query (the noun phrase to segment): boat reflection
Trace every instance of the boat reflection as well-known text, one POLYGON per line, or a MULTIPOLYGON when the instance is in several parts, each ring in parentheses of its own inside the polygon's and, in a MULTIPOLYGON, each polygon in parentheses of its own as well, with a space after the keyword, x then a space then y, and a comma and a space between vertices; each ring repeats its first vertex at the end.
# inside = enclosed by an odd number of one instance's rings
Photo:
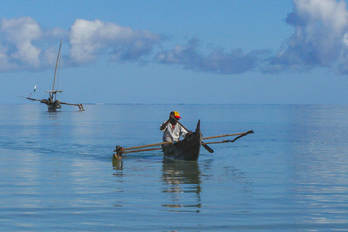
POLYGON ((123 161, 115 158, 115 156, 112 161, 112 165, 113 167, 116 171, 117 172, 113 175, 118 176, 122 177, 123 175, 123 161))
POLYGON ((197 162, 181 161, 173 161, 164 159, 163 163, 162 176, 164 185, 162 191, 164 193, 169 197, 168 202, 162 204, 162 207, 169 208, 171 211, 176 212, 189 211, 200 212, 201 204, 201 200, 200 196, 201 190, 201 180, 199 166, 197 162))

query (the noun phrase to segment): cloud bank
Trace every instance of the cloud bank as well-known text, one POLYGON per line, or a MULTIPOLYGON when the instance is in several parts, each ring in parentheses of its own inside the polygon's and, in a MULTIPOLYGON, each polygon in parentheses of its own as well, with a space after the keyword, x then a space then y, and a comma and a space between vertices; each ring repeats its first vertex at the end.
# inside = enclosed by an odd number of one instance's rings
POLYGON ((261 58, 268 52, 264 51, 254 51, 244 55, 242 49, 235 49, 229 52, 225 52, 222 48, 217 48, 208 54, 206 55, 199 52, 199 42, 197 38, 192 38, 185 46, 179 45, 170 50, 161 52, 157 55, 157 59, 160 63, 164 64, 175 65, 182 65, 186 69, 195 70, 193 71, 211 72, 219 74, 237 74, 242 73, 253 70, 259 65, 259 61, 263 59, 261 58))
POLYGON ((59 39, 62 38, 71 48, 63 54, 65 65, 71 65, 78 66, 92 63, 106 56, 110 62, 154 62, 162 64, 179 66, 189 70, 227 75, 239 74, 251 71, 257 71, 265 73, 275 73, 287 71, 297 72, 308 71, 318 67, 328 68, 342 75, 348 75, 348 12, 345 0, 293 0, 293 11, 286 16, 285 22, 294 28, 294 32, 289 38, 285 38, 284 44, 273 54, 269 51, 261 50, 245 53, 242 49, 238 48, 228 51, 222 48, 208 48, 197 38, 192 38, 185 44, 179 44, 171 48, 164 48, 166 37, 149 31, 141 31, 111 23, 98 20, 90 21, 82 19, 77 19, 68 31, 60 28, 46 29, 39 25, 34 19, 27 17, 0 20, 0 72, 25 71, 37 71, 52 67, 55 61, 59 39))
POLYGON ((111 61, 120 62, 143 62, 144 57, 148 57, 156 45, 160 44, 163 39, 162 36, 146 31, 136 31, 126 27, 122 27, 112 23, 106 23, 99 20, 91 21, 79 19, 74 22, 69 31, 57 28, 51 29, 43 29, 36 21, 29 17, 23 17, 14 19, 4 19, 0 20, 0 72, 5 72, 22 70, 31 71, 41 70, 52 66, 55 62, 60 38, 70 45, 69 53, 64 58, 64 64, 78 66, 94 62, 102 56, 107 55, 111 61))
POLYGON ((341 74, 347 74, 348 70, 347 66, 348 58, 348 12, 346 8, 346 4, 344 0, 293 0, 293 4, 294 8, 293 12, 289 13, 286 19, 286 23, 290 25, 294 28, 294 33, 286 42, 284 47, 280 49, 277 55, 269 58, 268 64, 262 67, 264 72, 295 71, 301 71, 310 70, 316 67, 323 67, 332 68, 337 72, 341 74))
POLYGON ((159 35, 146 31, 135 31, 127 27, 122 27, 112 23, 105 23, 99 20, 90 21, 79 19, 72 25, 70 33, 70 41, 71 49, 70 53, 71 57, 76 63, 81 64, 92 62, 100 55, 104 53, 108 53, 113 61, 136 61, 149 54, 153 50, 154 46, 160 43, 162 39, 159 35))
POLYGON ((21 18, 19 19, 10 19, 12 20, 2 19, 0 22, 0 27, 1 29, 0 34, 1 38, 0 49, 0 71, 6 71, 21 68, 21 65, 25 64, 34 67, 40 66, 40 61, 39 56, 41 52, 41 49, 33 45, 32 41, 41 37, 42 35, 42 31, 37 23, 33 19, 29 18, 21 18))

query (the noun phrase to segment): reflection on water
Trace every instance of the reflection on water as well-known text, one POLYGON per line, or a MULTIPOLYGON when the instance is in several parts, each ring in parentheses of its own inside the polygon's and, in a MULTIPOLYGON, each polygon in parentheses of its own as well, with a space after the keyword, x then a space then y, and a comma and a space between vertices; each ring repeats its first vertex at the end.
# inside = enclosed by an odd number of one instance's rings
POLYGON ((112 231, 116 228, 121 231, 287 231, 295 232, 326 231, 348 231, 348 145, 346 136, 348 129, 348 106, 268 105, 181 105, 173 107, 186 114, 185 123, 194 125, 198 114, 204 124, 204 129, 210 136, 253 129, 259 133, 233 143, 215 146, 213 155, 203 150, 198 162, 163 162, 163 154, 158 152, 130 155, 110 164, 113 147, 118 144, 131 146, 151 143, 159 138, 161 133, 158 129, 158 122, 168 110, 166 105, 96 105, 83 112, 65 110, 51 114, 42 103, 24 106, 0 104, 0 203, 0 217, 1 231, 112 231), (144 112, 153 112, 147 117, 138 117, 144 112))
POLYGON ((181 211, 191 211, 200 212, 201 204, 201 200, 200 196, 201 190, 201 180, 199 166, 197 162, 178 161, 174 161, 164 160, 163 163, 162 175, 163 181, 164 186, 163 187, 162 192, 169 196, 169 199, 167 203, 162 204, 162 207, 166 207, 171 209, 170 211, 176 212, 181 211))
MULTIPOLYGON (((115 190, 113 191, 116 193, 122 193, 124 192, 124 188, 122 187, 123 179, 122 177, 124 176, 123 173, 123 161, 115 158, 113 158, 112 161, 112 165, 113 167, 116 171, 113 175, 120 178, 118 178, 116 179, 116 183, 120 183, 121 185, 122 186, 117 186, 115 190)), ((117 198, 116 197, 113 203, 113 207, 117 208, 122 207, 124 206, 124 202, 121 200, 117 198)))
POLYGON ((115 170, 117 171, 113 174, 114 176, 123 177, 123 161, 115 158, 116 157, 113 157, 112 162, 112 166, 114 170, 115 170))
MULTIPOLYGON (((118 171, 121 171, 123 170, 123 161, 115 158, 116 157, 113 157, 112 164, 113 168, 118 171)), ((117 172, 115 175, 118 175, 117 172)), ((122 176, 122 172, 120 172, 119 173, 121 173, 122 176)))
POLYGON ((52 111, 49 111, 45 112, 41 112, 43 117, 45 117, 52 120, 56 120, 59 119, 59 115, 61 114, 61 111, 51 112, 52 111))

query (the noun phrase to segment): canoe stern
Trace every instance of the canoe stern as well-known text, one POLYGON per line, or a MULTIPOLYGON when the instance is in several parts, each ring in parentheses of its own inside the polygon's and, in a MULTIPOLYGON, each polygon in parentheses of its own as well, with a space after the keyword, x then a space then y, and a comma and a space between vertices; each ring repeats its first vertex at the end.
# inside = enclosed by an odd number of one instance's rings
POLYGON ((163 150, 165 157, 166 158, 179 160, 196 161, 198 160, 199 156, 202 139, 202 134, 200 130, 200 119, 197 124, 196 131, 190 134, 187 134, 184 139, 178 142, 164 146, 163 145, 163 150))

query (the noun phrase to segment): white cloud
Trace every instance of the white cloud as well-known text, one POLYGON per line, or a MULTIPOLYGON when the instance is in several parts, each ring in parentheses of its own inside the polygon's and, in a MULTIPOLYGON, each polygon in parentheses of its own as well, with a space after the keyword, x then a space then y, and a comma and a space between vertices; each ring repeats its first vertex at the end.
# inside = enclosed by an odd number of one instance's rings
POLYGON ((254 70, 258 67, 259 63, 268 52, 266 51, 253 51, 245 55, 241 49, 234 49, 229 52, 225 52, 223 48, 217 48, 212 51, 206 55, 200 52, 199 51, 199 46, 200 44, 197 38, 192 38, 186 46, 179 45, 175 46, 172 50, 162 52, 157 55, 157 59, 160 63, 164 64, 175 65, 182 65, 184 68, 196 71, 205 72, 210 72, 220 74, 238 74, 254 70))
POLYGON ((32 42, 42 36, 42 31, 39 25, 32 19, 28 17, 22 17, 24 18, 12 19, 2 19, 0 22, 0 31, 1 37, 0 42, 2 47, 7 49, 1 49, 0 53, 1 61, 0 71, 5 71, 9 70, 15 67, 20 68, 21 64, 25 66, 32 66, 34 69, 40 65, 40 61, 39 57, 41 52, 40 48, 34 46, 32 42))
POLYGON ((26 41, 30 41, 34 39, 40 38, 42 34, 42 31, 40 27, 37 22, 35 22, 32 18, 28 17, 21 17, 23 18, 7 19, 2 19, 0 22, 2 34, 3 33, 7 34, 7 39, 17 43, 25 42, 26 41))
MULTIPOLYGON (((270 56, 270 52, 262 51, 253 51, 245 54, 242 49, 233 49, 227 52, 222 48, 207 49, 202 47, 197 38, 191 39, 184 45, 177 45, 170 49, 161 49, 155 57, 155 62, 170 65, 178 65, 190 70, 223 74, 238 74, 253 70, 259 70, 269 73, 285 71, 307 71, 317 67, 323 67, 332 68, 342 74, 348 74, 348 13, 345 0, 293 0, 293 11, 287 15, 286 22, 294 28, 294 32, 274 56, 270 56)), ((42 28, 34 19, 28 17, 0 20, 0 71, 35 70, 50 68, 55 61, 59 39, 63 37, 65 42, 69 44, 71 49, 63 52, 65 65, 82 65, 91 63, 103 56, 108 57, 110 61, 119 62, 142 62, 151 60, 150 56, 155 49, 163 40, 163 36, 147 31, 142 31, 99 20, 90 21, 82 19, 77 19, 68 31, 60 28, 46 29, 42 28)))
POLYGON ((63 62, 67 65, 71 64, 76 65, 80 65, 93 62, 101 56, 105 55, 109 56, 109 59, 117 62, 128 61, 140 61, 142 57, 149 55, 155 45, 161 42, 162 37, 147 31, 136 31, 126 27, 122 27, 112 23, 104 22, 99 20, 91 21, 79 19, 74 22, 69 31, 60 28, 46 29, 42 28, 35 20, 29 17, 21 17, 23 18, 5 19, 0 20, 0 72, 24 70, 38 70, 47 68, 51 68, 55 61, 60 38, 69 38, 68 40, 64 39, 65 42, 69 41, 72 50, 68 51, 69 56, 65 56, 63 62))
POLYGON ((348 33, 345 33, 343 39, 343 43, 348 46, 348 33))
POLYGON ((348 14, 345 1, 341 0, 293 0, 294 11, 288 15, 286 22, 294 27, 294 33, 287 41, 285 48, 280 49, 278 55, 270 59, 270 65, 264 69, 270 71, 294 70, 298 71, 305 70, 309 70, 316 67, 339 67, 346 60, 342 57, 346 57, 346 47, 345 40, 348 29, 348 14))
POLYGON ((70 37, 71 50, 70 53, 73 60, 78 63, 88 63, 94 61, 102 52, 107 52, 111 55, 111 59, 116 61, 131 60, 135 60, 149 53, 157 43, 161 40, 160 36, 146 31, 135 31, 127 27, 122 27, 112 23, 105 23, 99 20, 91 21, 81 19, 77 19, 71 28, 70 37))
POLYGON ((338 72, 342 74, 348 74, 348 41, 348 12, 346 8, 346 2, 342 0, 293 0, 294 11, 287 15, 286 22, 294 28, 294 33, 279 50, 276 56, 270 56, 264 51, 254 51, 244 55, 241 49, 236 49, 226 52, 221 49, 214 49, 209 55, 204 55, 198 52, 198 45, 191 42, 184 46, 179 44, 171 50, 165 51, 160 53, 157 57, 160 63, 181 65, 186 68, 198 71, 212 72, 222 74, 236 74, 258 69, 267 73, 272 73, 284 71, 308 71, 316 67, 322 67, 333 68, 338 72))

